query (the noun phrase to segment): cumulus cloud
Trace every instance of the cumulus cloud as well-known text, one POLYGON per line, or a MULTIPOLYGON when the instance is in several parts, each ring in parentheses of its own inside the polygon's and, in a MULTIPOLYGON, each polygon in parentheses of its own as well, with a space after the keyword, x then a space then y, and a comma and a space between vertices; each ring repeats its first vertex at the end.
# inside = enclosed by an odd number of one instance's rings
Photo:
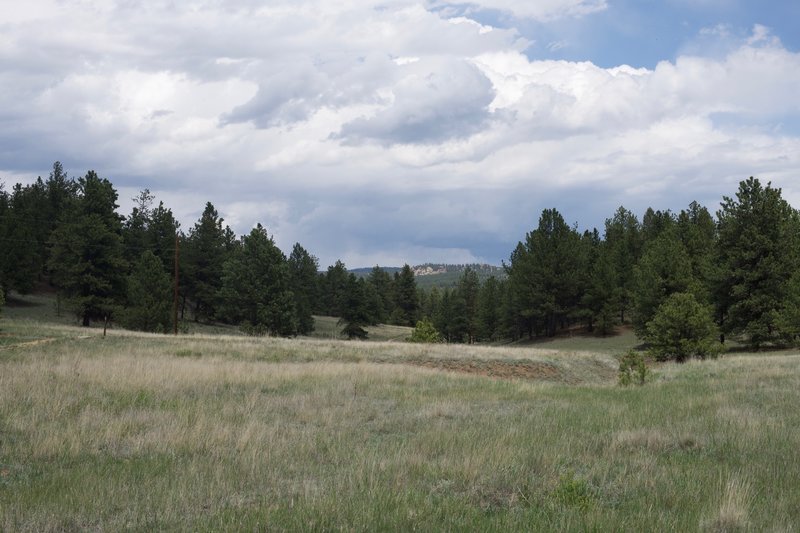
POLYGON ((489 119, 488 107, 494 97, 491 81, 478 69, 462 59, 437 59, 412 63, 401 68, 406 71, 399 75, 397 81, 387 91, 388 104, 382 107, 372 116, 358 118, 343 125, 340 133, 335 137, 351 141, 373 139, 387 143, 412 143, 442 142, 450 139, 468 136, 482 129, 489 119))
MULTIPOLYGON (((516 17, 532 19, 539 21, 548 21, 568 17, 578 17, 607 9, 607 0, 477 0, 473 2, 467 2, 474 9, 492 9, 507 12, 516 17)), ((444 0, 441 4, 463 5, 465 2, 444 0)))
POLYGON ((525 53, 536 35, 517 30, 565 17, 580 17, 606 8, 606 1, 581 0, 444 2, 407 0, 323 2, 319 0, 260 2, 199 2, 190 9, 168 2, 50 2, 39 0, 22 4, 1 23, 0 42, 0 182, 44 174, 57 158, 76 176, 92 167, 118 185, 123 210, 139 188, 149 187, 190 227, 210 199, 239 234, 262 221, 285 251, 297 240, 328 265, 340 257, 353 267, 381 263, 484 260, 499 262, 536 222, 540 209, 557 206, 569 221, 598 226, 620 203, 640 212, 647 206, 678 209, 696 199, 714 208, 722 194, 732 194, 738 180, 754 174, 783 188, 787 198, 800 198, 800 134, 791 126, 800 123, 800 54, 786 47, 768 27, 753 25, 744 33, 731 26, 709 26, 698 38, 723 42, 721 49, 688 48, 651 68, 602 67, 590 62, 536 60, 525 53), (488 10, 502 13, 494 27, 482 15, 488 10))

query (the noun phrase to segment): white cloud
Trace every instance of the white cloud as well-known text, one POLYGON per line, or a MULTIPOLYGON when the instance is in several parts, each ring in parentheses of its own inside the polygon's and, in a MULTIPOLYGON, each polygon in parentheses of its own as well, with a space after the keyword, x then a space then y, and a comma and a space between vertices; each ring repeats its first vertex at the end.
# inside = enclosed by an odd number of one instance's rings
POLYGON ((457 5, 470 4, 476 8, 500 10, 510 13, 517 17, 533 19, 539 21, 549 21, 566 17, 578 17, 607 9, 608 4, 606 0, 476 0, 472 2, 465 2, 457 0, 451 1, 445 0, 440 3, 457 5))
POLYGON ((566 220, 596 223, 618 206, 680 208, 693 199, 712 202, 734 191, 737 181, 753 174, 782 187, 787 198, 800 198, 800 138, 791 126, 800 122, 800 54, 786 49, 768 29, 757 25, 745 37, 724 26, 707 29, 705 37, 732 40, 722 55, 684 53, 651 69, 602 68, 590 62, 532 60, 523 53, 529 42, 516 30, 477 23, 479 9, 502 10, 510 27, 521 17, 543 21, 605 9, 605 1, 539 1, 485 0, 463 10, 463 3, 392 0, 373 5, 362 1, 241 2, 199 3, 190 9, 171 3, 29 3, 4 21, 0 39, 0 175, 12 178, 45 174, 52 161, 60 158, 76 176, 93 167, 119 185, 123 208, 139 188, 150 187, 190 227, 210 199, 240 234, 261 220, 285 251, 297 240, 328 265, 340 256, 351 266, 436 260, 458 262, 505 257, 546 206, 563 209, 566 220))
POLYGON ((456 59, 432 58, 408 65, 392 86, 390 101, 371 116, 360 118, 344 124, 338 138, 349 140, 373 139, 390 144, 415 144, 436 143, 471 135, 483 128, 489 118, 488 107, 494 96, 490 81, 476 68, 465 60, 456 59))

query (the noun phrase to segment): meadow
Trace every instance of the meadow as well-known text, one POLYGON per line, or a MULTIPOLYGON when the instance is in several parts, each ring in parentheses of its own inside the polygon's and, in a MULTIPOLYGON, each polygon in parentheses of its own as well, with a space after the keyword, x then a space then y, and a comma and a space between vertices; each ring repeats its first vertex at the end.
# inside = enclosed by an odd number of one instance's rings
POLYGON ((796 531, 800 526, 800 354, 795 351, 729 355, 714 361, 653 365, 653 379, 641 388, 617 386, 617 355, 634 337, 570 338, 524 346, 415 345, 396 341, 350 342, 333 339, 276 339, 200 333, 172 337, 113 330, 81 329, 37 314, 35 305, 4 308, 0 336, 0 531, 162 530, 281 530, 672 531, 796 531))

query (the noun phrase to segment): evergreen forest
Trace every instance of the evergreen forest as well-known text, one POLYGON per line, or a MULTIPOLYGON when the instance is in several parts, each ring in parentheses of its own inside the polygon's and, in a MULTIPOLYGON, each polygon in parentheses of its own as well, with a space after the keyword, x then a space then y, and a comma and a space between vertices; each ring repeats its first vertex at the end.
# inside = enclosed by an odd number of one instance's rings
POLYGON ((314 328, 314 315, 338 316, 342 334, 352 339, 367 337, 366 326, 377 324, 416 326, 414 340, 460 343, 523 341, 577 332, 605 336, 626 325, 665 359, 712 355, 725 343, 738 342, 753 348, 793 345, 800 339, 800 213, 782 198, 781 190, 752 177, 741 182, 731 197, 723 197, 716 214, 695 202, 678 212, 648 208, 640 217, 621 206, 605 220, 604 227, 583 231, 567 222, 558 209, 544 209, 534 227, 509 254, 503 277, 480 278, 474 269, 465 268, 454 288, 419 288, 410 265, 391 273, 376 265, 366 276, 355 276, 340 260, 322 271, 316 257, 297 242, 287 256, 260 223, 246 235, 236 235, 209 201, 194 226, 182 229, 170 209, 145 189, 137 196, 130 214, 118 214, 118 194, 111 182, 92 171, 73 179, 57 161, 46 179, 0 189, 0 306, 12 290, 20 295, 42 290, 56 292, 58 306, 86 327, 99 321, 132 329, 168 333, 181 321, 232 324, 251 335, 292 336, 309 334, 314 328))

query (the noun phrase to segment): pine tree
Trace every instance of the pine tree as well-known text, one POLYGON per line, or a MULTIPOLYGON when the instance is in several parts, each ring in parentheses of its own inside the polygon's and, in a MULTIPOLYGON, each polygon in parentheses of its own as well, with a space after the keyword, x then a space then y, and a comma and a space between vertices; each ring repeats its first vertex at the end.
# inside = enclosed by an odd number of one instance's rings
POLYGON ((481 287, 478 300, 478 336, 484 339, 492 340, 496 340, 500 334, 500 315, 502 296, 502 286, 495 276, 490 276, 481 287))
POLYGON ((658 211, 648 208, 642 218, 641 229, 641 240, 643 246, 659 237, 663 232, 674 228, 676 220, 670 210, 662 211, 658 211))
POLYGON ((265 230, 259 223, 247 236, 241 237, 242 245, 224 265, 220 295, 222 303, 220 313, 230 322, 241 323, 246 332, 256 334, 268 333, 275 336, 296 336, 299 327, 293 295, 289 289, 289 267, 285 257, 265 230))
POLYGON ((14 186, 8 200, 2 237, 4 244, 4 249, 0 261, 1 270, 7 286, 23 294, 30 293, 43 274, 46 257, 46 247, 50 232, 49 222, 44 218, 49 210, 45 186, 40 177, 31 185, 23 186, 19 183, 14 186))
POLYGON ((775 313, 775 325, 779 333, 782 344, 795 345, 800 345, 800 265, 798 268, 790 279, 787 288, 785 297, 780 308, 775 313))
POLYGON ((379 266, 375 265, 366 279, 375 289, 378 295, 379 301, 376 305, 376 321, 379 323, 384 323, 388 321, 393 309, 393 280, 389 273, 379 266))
POLYGON ((342 303, 340 319, 338 323, 342 328, 341 333, 349 339, 365 339, 369 336, 365 328, 369 323, 369 319, 364 291, 365 279, 357 279, 353 273, 350 273, 347 278, 345 296, 342 303))
POLYGON ((678 363, 693 357, 701 358, 714 357, 719 351, 719 345, 714 341, 717 332, 710 310, 698 302, 691 293, 674 293, 665 299, 653 318, 647 325, 645 337, 650 346, 650 352, 659 360, 675 359, 678 363))
POLYGON ((151 250, 161 261, 166 272, 174 272, 174 258, 176 242, 176 236, 179 237, 180 224, 174 217, 172 211, 164 206, 163 202, 159 202, 158 206, 150 212, 150 218, 146 234, 146 243, 147 249, 151 250))
POLYGON ((164 270, 162 262, 148 249, 141 254, 138 260, 134 264, 127 281, 127 307, 121 312, 120 321, 126 328, 144 331, 167 333, 171 329, 172 315, 173 284, 169 274, 164 270))
POLYGON ((420 300, 422 304, 420 311, 422 317, 432 321, 438 310, 441 304, 442 295, 441 291, 438 287, 434 286, 427 291, 424 291, 420 300))
POLYGON ((134 203, 131 213, 124 222, 123 227, 123 241, 125 249, 126 259, 128 262, 133 263, 141 256, 142 252, 149 249, 148 237, 147 233, 152 221, 151 217, 152 213, 152 205, 154 197, 148 189, 144 189, 137 196, 132 199, 134 203))
POLYGON ((317 284, 318 260, 304 249, 300 244, 296 243, 288 259, 289 279, 289 288, 294 295, 298 321, 298 333, 307 334, 313 331, 314 327, 313 308, 318 297, 317 284))
POLYGON ((208 202, 199 220, 190 231, 183 250, 184 273, 181 277, 184 281, 184 289, 188 297, 194 304, 194 320, 215 318, 219 299, 219 292, 222 286, 223 265, 231 254, 231 233, 228 227, 223 228, 223 222, 214 206, 208 202))
MULTIPOLYGON (((12 244, 8 241, 6 241, 7 230, 9 223, 10 211, 8 194, 5 190, 5 184, 0 180, 0 242, 3 242, 6 247, 12 244)), ((9 289, 8 285, 4 282, 5 261, 0 253, 0 292, 2 292, 4 296, 9 289)))
POLYGON ((46 214, 46 220, 48 220, 48 233, 50 233, 55 229, 57 222, 69 208, 71 203, 75 201, 78 190, 77 185, 74 180, 69 178, 61 163, 57 161, 53 164, 53 168, 45 184, 48 207, 46 214))
POLYGON ((753 348, 757 348, 766 343, 779 341, 781 336, 777 319, 786 300, 790 279, 796 273, 800 251, 800 216, 781 196, 781 190, 772 188, 770 183, 765 187, 753 177, 741 182, 735 199, 725 197, 717 214, 719 236, 717 250, 720 268, 716 289, 717 309, 722 331, 727 334, 742 334, 753 348))
POLYGON ((478 278, 477 272, 468 266, 464 270, 458 281, 457 290, 460 299, 463 300, 463 308, 464 314, 463 319, 465 326, 465 334, 467 342, 471 344, 475 342, 477 338, 479 325, 478 308, 478 302, 480 287, 480 282, 478 278))
POLYGON ((584 317, 588 319, 588 330, 605 336, 612 332, 618 321, 616 297, 617 297, 616 285, 617 281, 616 272, 611 261, 611 256, 607 243, 600 240, 599 232, 595 229, 584 234, 583 241, 586 248, 587 266, 589 274, 585 290, 581 298, 581 307, 584 317))
POLYGON ((696 284, 694 292, 700 302, 706 304, 711 304, 712 281, 717 278, 714 252, 716 245, 716 224, 712 216, 707 209, 696 202, 692 202, 686 210, 682 210, 677 217, 676 231, 687 252, 691 262, 692 276, 696 284))
POLYGON ((670 227, 645 245, 645 250, 634 270, 633 299, 633 322, 636 333, 642 338, 647 333, 647 325, 652 319, 660 306, 672 294, 682 292, 698 293, 698 285, 693 278, 691 259, 674 229, 670 227))
POLYGON ((418 343, 439 343, 443 341, 441 334, 436 329, 431 321, 427 319, 418 321, 411 335, 408 339, 409 342, 418 343))
POLYGON ((338 259, 334 265, 329 266, 325 274, 320 277, 319 284, 320 288, 319 307, 318 313, 323 315, 340 317, 342 314, 348 286, 348 273, 345 264, 338 259))
POLYGON ((529 233, 524 244, 520 243, 511 258, 511 265, 509 270, 510 290, 514 291, 519 314, 527 324, 529 337, 535 333, 554 336, 558 327, 566 325, 568 319, 576 313, 584 287, 586 258, 580 236, 575 229, 569 227, 556 209, 547 209, 542 212, 537 229, 529 233))
POLYGON ((79 196, 74 205, 63 219, 51 237, 52 248, 49 266, 55 283, 75 308, 84 326, 89 326, 92 319, 108 319, 124 296, 126 263, 123 254, 120 217, 115 213, 117 193, 108 179, 100 179, 94 171, 89 171, 86 176, 78 181, 79 196))
POLYGON ((605 241, 608 248, 609 258, 615 273, 614 302, 617 307, 620 323, 624 323, 626 315, 632 304, 634 279, 633 270, 641 254, 642 242, 640 225, 635 215, 623 207, 619 207, 612 218, 606 220, 605 227, 605 241))
POLYGON ((394 280, 394 298, 395 306, 392 319, 393 324, 413 327, 416 322, 418 307, 418 299, 416 283, 413 271, 409 265, 405 264, 400 272, 395 273, 394 280))

